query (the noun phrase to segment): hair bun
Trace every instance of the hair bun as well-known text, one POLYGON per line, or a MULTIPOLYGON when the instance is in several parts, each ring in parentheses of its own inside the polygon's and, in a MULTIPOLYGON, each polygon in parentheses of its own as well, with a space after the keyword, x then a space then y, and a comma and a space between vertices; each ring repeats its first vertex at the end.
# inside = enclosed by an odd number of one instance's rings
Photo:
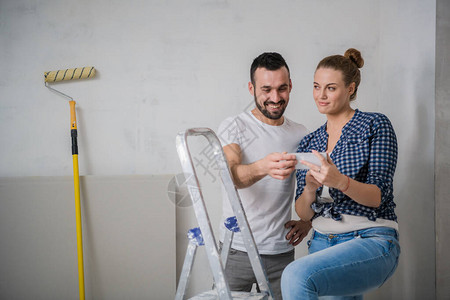
POLYGON ((360 51, 354 48, 350 48, 345 52, 344 57, 349 58, 358 68, 362 68, 364 64, 364 60, 361 55, 360 51))

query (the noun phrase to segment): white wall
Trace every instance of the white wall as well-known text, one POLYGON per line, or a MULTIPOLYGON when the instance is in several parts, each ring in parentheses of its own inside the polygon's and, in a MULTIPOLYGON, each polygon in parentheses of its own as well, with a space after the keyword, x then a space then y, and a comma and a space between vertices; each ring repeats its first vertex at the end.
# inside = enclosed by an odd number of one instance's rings
MULTIPOLYGON (((294 86, 287 116, 313 130, 324 122, 324 118, 316 112, 311 95, 312 74, 317 63, 324 56, 343 52, 350 46, 361 50, 366 63, 362 71, 362 82, 355 106, 363 110, 383 112, 390 117, 398 136, 400 153, 395 182, 395 192, 401 232, 402 258, 399 270, 382 292, 406 299, 420 299, 434 294, 434 238, 433 211, 434 110, 435 0, 361 1, 233 1, 217 0, 169 1, 66 1, 45 1, 18 0, 0 1, 0 177, 48 176, 66 176, 72 173, 69 130, 69 109, 65 99, 44 88, 43 71, 92 65, 98 70, 96 79, 61 83, 52 86, 76 98, 78 105, 80 159, 80 171, 82 175, 176 174, 181 172, 174 141, 176 133, 189 127, 209 127, 216 130, 222 119, 240 112, 252 102, 247 90, 248 70, 252 59, 264 51, 277 51, 283 54, 289 65, 294 86)), ((180 222, 177 232, 184 232, 192 219, 185 215, 186 223, 180 222)), ((213 210, 221 203, 217 198, 213 210)), ((178 218, 183 219, 183 212, 178 212, 178 218)))

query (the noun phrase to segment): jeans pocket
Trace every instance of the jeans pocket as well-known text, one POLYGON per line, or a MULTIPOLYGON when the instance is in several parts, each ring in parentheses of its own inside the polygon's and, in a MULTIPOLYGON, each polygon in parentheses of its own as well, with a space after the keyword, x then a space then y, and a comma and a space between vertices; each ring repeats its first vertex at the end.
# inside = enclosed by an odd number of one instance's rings
MULTIPOLYGON (((229 252, 228 254, 231 255, 235 255, 237 252, 238 251, 230 247, 229 252)), ((222 252, 223 247, 223 243, 219 241, 219 244, 218 251, 220 255, 222 252)))
MULTIPOLYGON (((396 252, 395 262, 391 270, 387 275, 383 282, 381 283, 379 287, 380 287, 393 275, 396 270, 398 266, 399 258, 399 254, 400 250, 399 248, 397 254, 396 252)), ((392 242, 392 250, 395 246, 392 242)))
POLYGON ((386 236, 375 234, 362 234, 360 237, 363 239, 370 239, 377 242, 383 249, 383 255, 387 256, 391 254, 395 247, 398 247, 398 241, 394 238, 391 236, 386 236))

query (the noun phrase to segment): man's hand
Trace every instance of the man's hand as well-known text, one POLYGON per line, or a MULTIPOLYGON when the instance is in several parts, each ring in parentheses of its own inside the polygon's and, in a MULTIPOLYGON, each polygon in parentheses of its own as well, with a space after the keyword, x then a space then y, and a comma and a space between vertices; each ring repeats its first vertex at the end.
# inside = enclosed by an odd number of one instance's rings
POLYGON ((304 221, 300 220, 296 221, 294 220, 290 220, 285 224, 285 228, 289 229, 290 228, 291 228, 287 235, 286 234, 286 239, 289 240, 289 244, 292 244, 293 246, 297 246, 304 238, 308 233, 312 226, 310 221, 304 221))
POLYGON ((224 152, 229 165, 235 186, 239 189, 248 187, 268 175, 276 179, 282 180, 288 178, 295 169, 295 166, 297 162, 295 155, 288 155, 287 152, 279 153, 272 153, 261 159, 250 164, 242 164, 242 153, 239 145, 235 144, 230 144, 223 147, 224 152))
POLYGON ((268 155, 259 161, 258 162, 261 167, 264 173, 276 179, 283 180, 289 177, 294 170, 295 170, 295 166, 297 162, 296 156, 291 154, 287 154, 287 152, 279 153, 275 152, 268 155))

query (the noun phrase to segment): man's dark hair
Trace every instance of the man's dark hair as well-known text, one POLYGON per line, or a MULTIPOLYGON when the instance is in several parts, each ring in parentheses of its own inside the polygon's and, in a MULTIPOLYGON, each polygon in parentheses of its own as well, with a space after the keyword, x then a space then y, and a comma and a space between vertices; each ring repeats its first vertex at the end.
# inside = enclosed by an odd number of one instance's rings
POLYGON ((290 73, 289 68, 286 62, 282 56, 278 53, 274 52, 265 52, 260 55, 256 58, 254 60, 251 66, 250 73, 250 75, 251 81, 253 85, 255 84, 254 75, 255 72, 257 68, 264 68, 268 70, 273 71, 277 70, 283 67, 284 66, 287 70, 290 77, 290 73))

